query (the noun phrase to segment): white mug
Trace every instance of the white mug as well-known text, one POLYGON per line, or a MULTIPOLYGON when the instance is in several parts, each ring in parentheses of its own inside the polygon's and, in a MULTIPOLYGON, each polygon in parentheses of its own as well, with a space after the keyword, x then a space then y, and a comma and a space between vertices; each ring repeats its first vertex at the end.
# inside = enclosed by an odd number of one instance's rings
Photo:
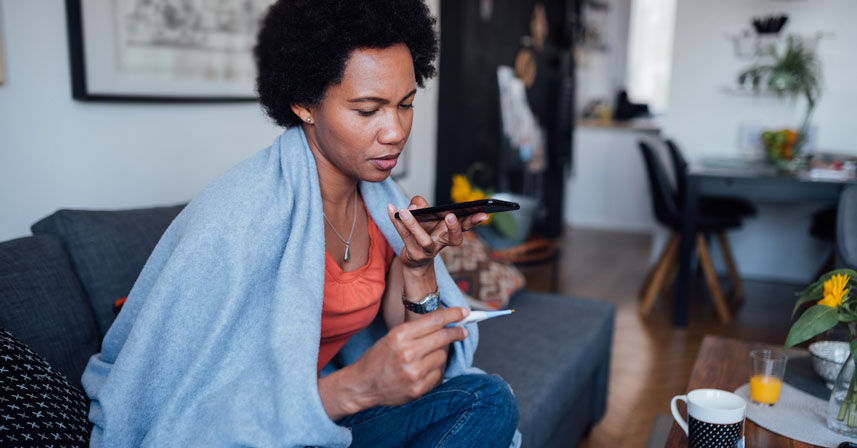
POLYGON ((688 436, 690 448, 727 447, 743 447, 743 432, 746 404, 745 400, 731 392, 714 389, 697 389, 686 394, 673 397, 670 405, 672 414, 676 421, 688 436), (679 399, 686 402, 687 406, 688 422, 684 420, 679 413, 676 404, 679 399))

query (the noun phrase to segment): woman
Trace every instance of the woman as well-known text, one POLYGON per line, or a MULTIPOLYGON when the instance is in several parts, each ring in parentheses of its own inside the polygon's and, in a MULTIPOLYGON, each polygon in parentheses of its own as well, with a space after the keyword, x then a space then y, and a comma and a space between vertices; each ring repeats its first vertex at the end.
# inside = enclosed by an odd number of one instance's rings
POLYGON ((408 202, 388 177, 409 135, 417 86, 434 74, 437 40, 428 10, 421 0, 325 1, 282 0, 271 7, 262 27, 255 53, 259 69, 258 88, 262 105, 274 121, 288 129, 272 146, 217 178, 181 213, 158 244, 97 355, 92 357, 82 380, 92 402, 93 446, 193 446, 509 446, 516 432, 517 406, 506 383, 471 366, 477 328, 445 328, 469 313, 460 294, 436 255, 444 246, 461 244, 462 233, 488 217, 478 213, 459 222, 453 214, 435 225, 418 224, 408 210, 428 206, 420 196, 408 202))

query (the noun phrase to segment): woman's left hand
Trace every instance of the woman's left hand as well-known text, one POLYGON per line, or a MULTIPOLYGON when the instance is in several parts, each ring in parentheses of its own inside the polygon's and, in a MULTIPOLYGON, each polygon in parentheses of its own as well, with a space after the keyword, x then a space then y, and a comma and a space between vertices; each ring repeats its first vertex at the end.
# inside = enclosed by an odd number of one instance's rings
POLYGON ((461 244, 463 240, 463 232, 471 229, 488 218, 487 213, 477 213, 460 220, 452 213, 448 214, 444 220, 438 221, 418 222, 409 211, 415 209, 429 207, 425 199, 420 196, 416 196, 411 199, 408 209, 398 210, 400 219, 395 218, 396 209, 392 204, 388 204, 388 213, 390 218, 404 242, 404 247, 399 257, 406 268, 417 268, 430 265, 435 256, 446 246, 456 246, 461 244))

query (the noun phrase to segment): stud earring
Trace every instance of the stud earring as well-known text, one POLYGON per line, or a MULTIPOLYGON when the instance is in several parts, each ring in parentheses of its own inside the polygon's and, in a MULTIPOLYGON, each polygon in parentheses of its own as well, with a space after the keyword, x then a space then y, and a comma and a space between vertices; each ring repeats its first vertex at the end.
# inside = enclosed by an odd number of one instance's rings
POLYGON ((307 123, 310 123, 312 121, 311 117, 307 117, 306 120, 307 123))

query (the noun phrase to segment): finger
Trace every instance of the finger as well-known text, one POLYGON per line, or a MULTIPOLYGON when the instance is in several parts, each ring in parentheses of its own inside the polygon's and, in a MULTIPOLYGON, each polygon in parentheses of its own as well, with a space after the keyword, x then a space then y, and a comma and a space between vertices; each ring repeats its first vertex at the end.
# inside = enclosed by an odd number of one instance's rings
POLYGON ((402 223, 421 248, 430 249, 433 243, 432 238, 414 217, 409 210, 403 209, 398 212, 402 223))
POLYGON ((425 355, 420 362, 421 366, 426 371, 436 371, 444 368, 447 361, 448 353, 445 347, 443 347, 430 352, 425 355))
POLYGON ((425 208, 429 207, 429 205, 427 201, 421 196, 418 195, 413 197, 410 201, 410 205, 408 208, 412 210, 414 209, 421 208, 425 208), (412 209, 411 206, 415 206, 412 209))
POLYGON ((472 229, 489 218, 488 214, 484 213, 478 213, 471 215, 462 220, 461 226, 463 231, 468 231, 472 229))
POLYGON ((422 380, 429 389, 441 378, 445 369, 448 355, 446 349, 439 349, 431 352, 421 359, 419 363, 420 369, 427 373, 423 376, 422 380))
POLYGON ((388 204, 387 209, 390 219, 403 241, 406 247, 417 245, 419 245, 403 222, 401 213, 399 214, 400 218, 395 218, 396 209, 392 204, 388 204))
POLYGON ((451 327, 449 328, 443 328, 415 340, 412 344, 418 353, 425 353, 426 355, 431 352, 444 348, 457 341, 461 341, 467 338, 469 334, 468 329, 461 327, 451 327))
POLYGON ((442 378, 446 361, 445 354, 439 350, 434 352, 440 356, 435 356, 428 362, 425 357, 419 366, 420 371, 424 372, 421 377, 415 380, 411 383, 413 399, 418 399, 435 388, 442 378), (440 361, 441 365, 437 365, 438 361, 440 361))
POLYGON ((400 331, 406 332, 408 337, 413 339, 420 338, 438 331, 447 325, 461 320, 471 312, 467 308, 459 307, 451 307, 449 308, 439 309, 426 315, 422 318, 407 322, 398 326, 403 328, 400 331))
POLYGON ((463 235, 460 227, 458 218, 453 214, 448 214, 440 224, 432 232, 431 236, 434 241, 437 242, 443 246, 455 246, 460 245, 463 239, 463 235))
POLYGON ((462 244, 463 240, 463 232, 461 228, 459 219, 453 214, 451 214, 446 216, 445 220, 447 231, 445 238, 447 243, 446 245, 458 246, 462 244))

